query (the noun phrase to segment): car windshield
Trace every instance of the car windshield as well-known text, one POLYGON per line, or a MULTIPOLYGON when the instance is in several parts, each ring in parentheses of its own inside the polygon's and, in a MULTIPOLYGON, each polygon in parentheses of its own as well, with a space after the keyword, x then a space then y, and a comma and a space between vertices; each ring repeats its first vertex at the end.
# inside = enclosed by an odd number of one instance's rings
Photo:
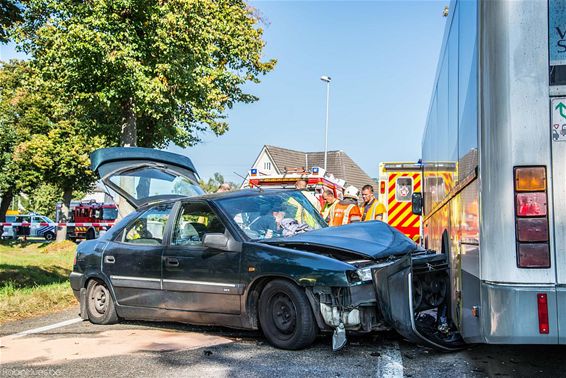
POLYGON ((117 208, 103 208, 102 219, 105 220, 114 220, 116 219, 118 215, 118 211, 117 208))
POLYGON ((285 237, 322 228, 327 226, 319 213, 304 195, 298 191, 287 191, 289 192, 260 193, 254 196, 222 199, 218 201, 219 205, 250 239, 267 239, 275 237, 285 237))

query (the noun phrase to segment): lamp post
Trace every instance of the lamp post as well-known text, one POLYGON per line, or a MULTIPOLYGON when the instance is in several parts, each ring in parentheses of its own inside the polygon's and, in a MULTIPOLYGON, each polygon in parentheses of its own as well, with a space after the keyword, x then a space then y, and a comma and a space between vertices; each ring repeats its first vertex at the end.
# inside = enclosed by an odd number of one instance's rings
POLYGON ((325 133, 325 140, 324 161, 324 169, 326 172, 327 166, 327 160, 328 140, 328 136, 329 114, 329 98, 330 86, 331 78, 328 76, 321 76, 321 80, 325 82, 326 82, 327 86, 326 105, 326 112, 325 133))

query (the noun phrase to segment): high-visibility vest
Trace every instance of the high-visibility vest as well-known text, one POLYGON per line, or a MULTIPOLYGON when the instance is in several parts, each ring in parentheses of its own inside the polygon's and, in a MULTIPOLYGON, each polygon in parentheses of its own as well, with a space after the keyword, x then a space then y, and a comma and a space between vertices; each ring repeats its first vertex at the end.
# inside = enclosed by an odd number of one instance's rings
POLYGON ((359 222, 361 219, 361 215, 359 207, 355 204, 349 204, 339 203, 333 207, 333 211, 331 211, 330 217, 331 219, 329 223, 330 226, 339 226, 347 224, 354 222, 359 222))
POLYGON ((366 207, 365 205, 360 206, 360 208, 362 221, 368 221, 377 219, 377 216, 384 214, 386 210, 384 205, 374 198, 370 204, 368 209, 369 210, 365 211, 366 207))
POLYGON ((306 223, 311 228, 315 229, 319 227, 318 223, 312 215, 294 198, 290 197, 288 201, 289 204, 296 209, 296 211, 294 219, 300 224, 306 223))
POLYGON ((327 223, 330 223, 331 217, 332 213, 333 215, 334 207, 338 204, 339 200, 335 200, 332 204, 326 204, 322 211, 322 215, 324 219, 327 223))

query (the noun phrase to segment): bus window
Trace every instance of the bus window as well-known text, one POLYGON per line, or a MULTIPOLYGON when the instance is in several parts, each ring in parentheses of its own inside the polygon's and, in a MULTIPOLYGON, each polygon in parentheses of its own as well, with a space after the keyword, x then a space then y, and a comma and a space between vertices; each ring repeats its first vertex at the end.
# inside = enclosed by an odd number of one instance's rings
POLYGON ((411 200, 413 190, 412 189, 413 185, 412 184, 412 178, 408 177, 399 177, 396 181, 396 200, 400 202, 410 202, 411 200))

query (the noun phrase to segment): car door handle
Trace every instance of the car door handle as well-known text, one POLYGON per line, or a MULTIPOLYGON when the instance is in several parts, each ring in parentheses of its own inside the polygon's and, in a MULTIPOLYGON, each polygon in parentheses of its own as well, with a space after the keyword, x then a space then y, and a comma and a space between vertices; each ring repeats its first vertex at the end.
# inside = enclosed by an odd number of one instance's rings
POLYGON ((110 264, 114 264, 115 262, 115 257, 113 256, 105 256, 104 258, 104 262, 110 264))
POLYGON ((169 266, 174 267, 178 267, 180 265, 178 259, 174 258, 166 258, 166 265, 169 266))

